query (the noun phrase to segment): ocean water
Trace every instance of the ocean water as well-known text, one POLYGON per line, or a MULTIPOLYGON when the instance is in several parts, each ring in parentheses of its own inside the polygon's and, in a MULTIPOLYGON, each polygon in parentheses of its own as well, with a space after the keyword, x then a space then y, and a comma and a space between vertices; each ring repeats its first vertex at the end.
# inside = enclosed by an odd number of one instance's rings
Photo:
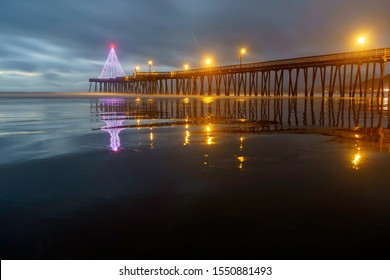
POLYGON ((390 246, 390 186, 389 182, 390 156, 389 113, 387 99, 342 98, 274 98, 174 97, 131 95, 101 96, 82 94, 3 94, 0 99, 0 259, 388 259, 390 246))

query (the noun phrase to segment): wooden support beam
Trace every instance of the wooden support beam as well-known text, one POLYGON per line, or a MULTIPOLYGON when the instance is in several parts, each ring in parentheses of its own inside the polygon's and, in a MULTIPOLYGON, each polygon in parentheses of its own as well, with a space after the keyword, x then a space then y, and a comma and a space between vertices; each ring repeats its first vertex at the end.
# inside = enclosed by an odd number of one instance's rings
POLYGON ((318 67, 314 66, 313 69, 312 76, 312 80, 310 92, 310 96, 312 97, 314 96, 315 86, 316 77, 317 73, 318 67))

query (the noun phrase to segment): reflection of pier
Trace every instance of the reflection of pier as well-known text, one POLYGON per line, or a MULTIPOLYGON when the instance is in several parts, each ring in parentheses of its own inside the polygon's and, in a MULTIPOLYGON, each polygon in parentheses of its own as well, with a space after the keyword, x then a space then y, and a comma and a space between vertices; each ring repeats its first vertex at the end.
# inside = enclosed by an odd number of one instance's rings
POLYGON ((385 88, 385 71, 386 63, 390 56, 390 48, 385 48, 364 51, 322 55, 281 60, 234 65, 168 72, 138 72, 134 75, 109 79, 89 79, 91 89, 97 92, 124 92, 148 94, 184 95, 249 96, 283 96, 284 92, 291 96, 296 96, 299 91, 304 92, 305 96, 312 96, 316 93, 331 97, 335 94, 342 97, 346 96, 353 97, 357 95, 361 97, 372 96, 383 97, 385 88))
MULTIPOLYGON (((359 141, 377 142, 381 144, 390 143, 390 132, 389 113, 387 99, 355 98, 260 98, 213 98, 207 97, 202 99, 198 98, 164 98, 144 99, 140 98, 126 99, 115 102, 100 99, 91 105, 92 112, 102 120, 104 115, 116 116, 118 122, 107 123, 107 127, 122 129, 127 128, 153 127, 175 125, 184 125, 189 123, 193 125, 212 124, 220 125, 214 132, 237 133, 241 134, 256 133, 316 133, 332 135, 353 139, 359 134, 359 141), (123 119, 134 121, 132 124, 123 125, 123 119), (136 120, 149 119, 151 122, 141 124, 136 120)), ((113 144, 114 148, 120 145, 113 144)))

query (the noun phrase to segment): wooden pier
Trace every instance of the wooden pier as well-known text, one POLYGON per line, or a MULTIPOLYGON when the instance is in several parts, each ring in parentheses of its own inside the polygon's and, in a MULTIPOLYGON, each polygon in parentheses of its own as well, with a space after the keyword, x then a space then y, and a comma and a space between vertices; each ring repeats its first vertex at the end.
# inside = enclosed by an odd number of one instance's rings
POLYGON ((297 58, 280 60, 213 67, 167 72, 138 72, 134 75, 109 79, 101 79, 93 78, 89 79, 90 85, 88 91, 148 94, 218 96, 282 96, 297 96, 300 91, 306 96, 313 96, 318 93, 323 96, 360 97, 379 97, 384 96, 385 86, 385 70, 387 61, 390 57, 390 48, 377 49, 297 58))

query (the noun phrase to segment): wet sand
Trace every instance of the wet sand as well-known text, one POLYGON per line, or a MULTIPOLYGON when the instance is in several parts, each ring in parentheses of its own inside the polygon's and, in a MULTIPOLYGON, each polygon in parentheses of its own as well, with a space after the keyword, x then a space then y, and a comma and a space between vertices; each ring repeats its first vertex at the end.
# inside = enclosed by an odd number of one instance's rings
POLYGON ((276 99, 222 99, 220 103, 214 98, 201 99, 134 97, 97 98, 82 96, 51 98, 45 93, 38 96, 1 97, 0 109, 0 259, 388 259, 390 226, 390 190, 388 186, 388 171, 390 167, 387 110, 368 100, 276 99))
POLYGON ((247 140, 246 146, 252 155, 243 172, 226 155, 234 145, 227 134, 224 144, 209 152, 209 165, 204 165, 204 147, 191 147, 187 150, 170 147, 163 149, 128 150, 120 153, 103 151, 62 156, 0 167, 1 189, 1 259, 32 259, 286 259, 379 259, 388 257, 390 224, 389 223, 390 197, 387 183, 387 157, 380 157, 371 162, 368 170, 358 174, 348 167, 340 156, 345 155, 345 150, 326 136, 284 135, 254 136, 247 140))

